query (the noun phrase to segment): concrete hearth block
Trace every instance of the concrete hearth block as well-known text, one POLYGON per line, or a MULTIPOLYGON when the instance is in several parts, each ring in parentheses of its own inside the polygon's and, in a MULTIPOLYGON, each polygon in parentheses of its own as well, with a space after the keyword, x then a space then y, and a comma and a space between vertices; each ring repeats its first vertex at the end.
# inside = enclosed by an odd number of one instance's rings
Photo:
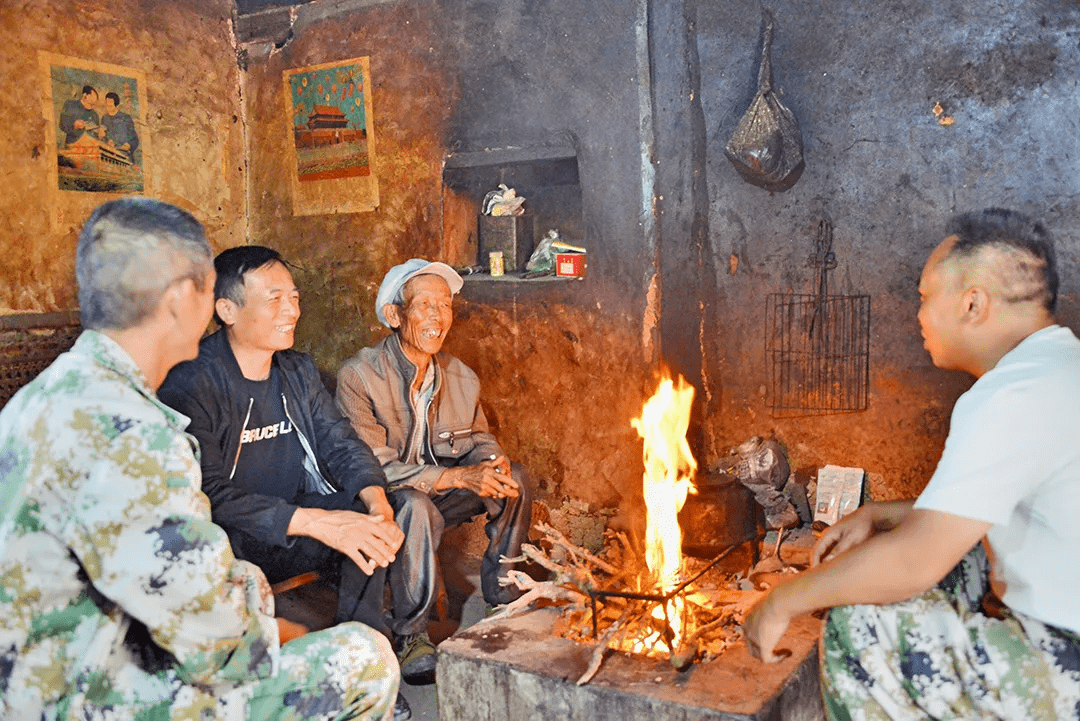
POLYGON ((559 611, 555 609, 539 609, 506 619, 485 620, 449 638, 438 646, 437 687, 440 718, 473 721, 624 721, 639 719, 670 721, 814 721, 824 718, 817 674, 817 644, 822 622, 809 616, 797 618, 779 648, 791 650, 791 655, 776 664, 763 664, 750 657, 742 642, 712 661, 698 664, 681 673, 665 662, 609 652, 596 675, 582 687, 575 684, 590 662, 592 648, 555 635, 552 630, 559 611))

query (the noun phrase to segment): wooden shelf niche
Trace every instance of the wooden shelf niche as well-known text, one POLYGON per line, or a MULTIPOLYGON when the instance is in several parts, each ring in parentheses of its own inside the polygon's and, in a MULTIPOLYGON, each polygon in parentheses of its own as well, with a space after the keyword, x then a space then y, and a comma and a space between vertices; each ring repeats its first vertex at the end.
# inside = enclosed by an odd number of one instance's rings
MULTIPOLYGON (((447 262, 456 267, 487 265, 487 258, 479 258, 479 217, 484 196, 504 184, 525 198, 524 206, 532 221, 533 247, 551 229, 557 229, 562 240, 577 245, 584 245, 585 234, 582 213, 582 200, 577 153, 570 146, 546 146, 529 148, 508 148, 452 153, 446 157, 443 168, 444 256, 447 262)), ((507 280, 520 280, 520 273, 507 268, 507 280)), ((495 280, 486 274, 476 274, 466 280, 495 280)))

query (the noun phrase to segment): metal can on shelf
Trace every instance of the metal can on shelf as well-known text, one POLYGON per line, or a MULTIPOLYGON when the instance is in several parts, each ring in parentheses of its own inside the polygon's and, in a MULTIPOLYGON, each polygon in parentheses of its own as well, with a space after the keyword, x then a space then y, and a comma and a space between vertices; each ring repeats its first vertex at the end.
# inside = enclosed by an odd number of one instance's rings
POLYGON ((504 260, 502 251, 493 251, 489 253, 489 270, 492 277, 504 276, 504 260))

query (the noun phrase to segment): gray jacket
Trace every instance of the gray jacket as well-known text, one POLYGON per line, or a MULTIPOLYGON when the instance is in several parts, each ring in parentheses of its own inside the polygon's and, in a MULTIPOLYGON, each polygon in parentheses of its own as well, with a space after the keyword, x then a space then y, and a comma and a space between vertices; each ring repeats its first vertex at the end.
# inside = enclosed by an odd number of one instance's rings
POLYGON ((338 373, 336 405, 350 420, 357 435, 371 447, 386 474, 389 489, 408 485, 431 495, 444 467, 475 464, 503 453, 489 428, 479 402, 480 383, 475 373, 457 358, 441 352, 434 356, 435 368, 434 390, 426 409, 413 408, 409 390, 417 377, 418 369, 404 354, 397 335, 393 334, 370 348, 365 348, 345 363, 338 373), (419 413, 426 413, 428 432, 424 438, 414 438, 415 419, 419 413), (422 464, 405 463, 405 459, 416 456, 416 449, 422 464), (419 449, 410 448, 410 444, 422 444, 419 449))

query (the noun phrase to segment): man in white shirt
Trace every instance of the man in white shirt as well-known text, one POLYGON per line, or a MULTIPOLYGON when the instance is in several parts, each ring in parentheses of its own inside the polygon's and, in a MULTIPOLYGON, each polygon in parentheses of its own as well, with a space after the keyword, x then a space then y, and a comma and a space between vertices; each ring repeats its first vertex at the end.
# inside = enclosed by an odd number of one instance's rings
POLYGON ((991 209, 954 217, 943 240, 931 254, 921 276, 919 320, 926 348, 937 367, 970 373, 977 381, 956 403, 946 445, 934 475, 917 500, 870 504, 826 531, 815 549, 813 569, 776 588, 750 612, 744 630, 750 652, 766 661, 777 660, 774 651, 792 616, 822 608, 831 608, 822 643, 822 684, 826 710, 832 719, 982 718, 1051 719, 1080 717, 1080 536, 1080 339, 1053 319, 1058 283, 1053 242, 1041 224, 1013 211, 991 209))

